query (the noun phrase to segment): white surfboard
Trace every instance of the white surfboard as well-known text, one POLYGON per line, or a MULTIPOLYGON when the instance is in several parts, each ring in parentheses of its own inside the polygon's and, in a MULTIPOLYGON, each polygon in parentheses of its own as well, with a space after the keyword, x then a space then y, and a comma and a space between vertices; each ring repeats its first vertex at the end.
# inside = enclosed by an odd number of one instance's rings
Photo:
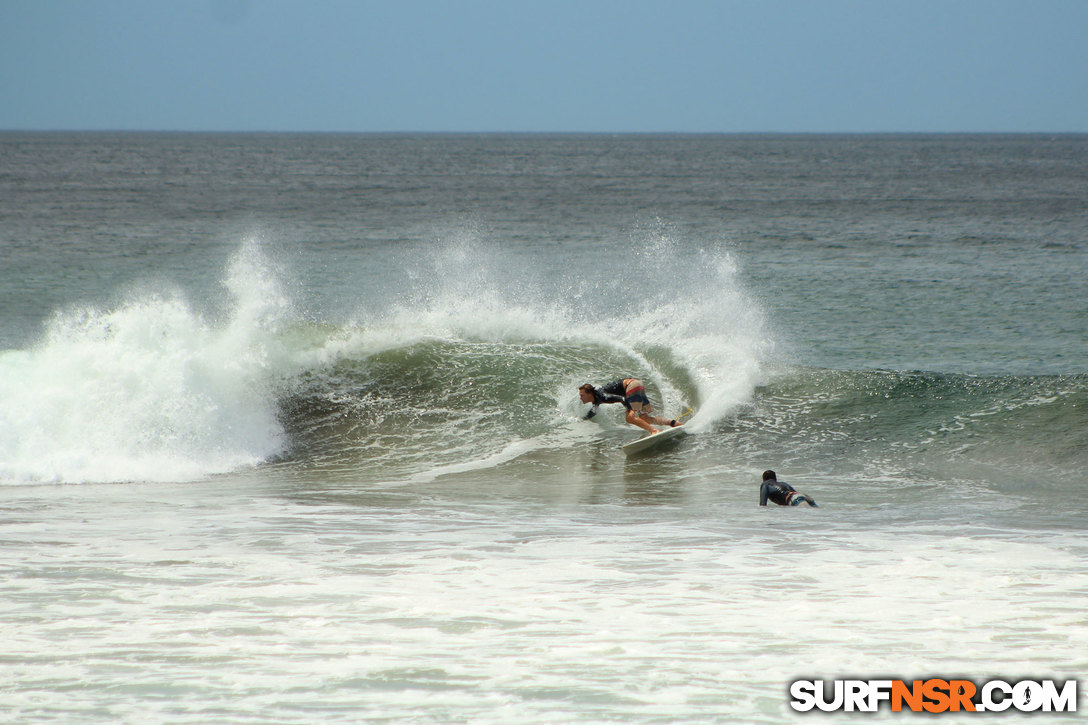
POLYGON ((669 440, 674 440, 678 437, 686 433, 684 427, 679 427, 667 428, 655 434, 649 434, 632 442, 622 446, 623 453, 628 456, 638 453, 659 445, 669 440))

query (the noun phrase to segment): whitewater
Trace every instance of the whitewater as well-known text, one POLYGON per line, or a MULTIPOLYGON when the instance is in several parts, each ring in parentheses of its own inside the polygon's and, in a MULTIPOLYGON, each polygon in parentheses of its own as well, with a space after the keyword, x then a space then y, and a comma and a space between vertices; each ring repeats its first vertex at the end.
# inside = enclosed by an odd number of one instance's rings
MULTIPOLYGON (((698 305, 654 298, 611 317, 587 315, 562 302, 538 302, 552 293, 495 287, 507 263, 463 242, 435 253, 439 259, 423 276, 432 280, 440 267, 453 283, 420 285, 377 311, 358 312, 355 320, 337 325, 310 321, 291 300, 257 239, 249 239, 232 255, 221 283, 222 311, 217 320, 199 313, 181 290, 132 293, 114 308, 77 307, 59 311, 47 322, 43 341, 27 350, 9 351, 0 358, 5 406, 2 471, 10 482, 93 482, 193 480, 279 458, 295 446, 338 447, 347 457, 368 448, 393 451, 398 462, 415 461, 405 472, 425 477, 436 462, 455 465, 472 451, 489 451, 493 463, 541 447, 562 447, 579 436, 576 388, 582 378, 617 376, 617 371, 644 378, 675 408, 699 407, 690 429, 700 431, 749 398, 759 378, 760 322, 736 288, 735 270, 727 257, 704 267, 702 286, 687 289, 698 305), (337 430, 335 421, 347 418, 354 431, 337 430)), ((644 253, 663 267, 675 252, 659 241, 644 253)), ((589 282, 581 275, 565 288, 587 285, 603 296, 607 278, 589 282)))

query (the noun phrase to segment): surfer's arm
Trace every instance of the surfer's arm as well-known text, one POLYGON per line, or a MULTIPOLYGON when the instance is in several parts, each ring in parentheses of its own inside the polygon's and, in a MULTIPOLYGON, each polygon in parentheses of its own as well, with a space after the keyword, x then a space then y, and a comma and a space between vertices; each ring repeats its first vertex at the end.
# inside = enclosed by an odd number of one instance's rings
POLYGON ((768 490, 768 486, 766 480, 761 484, 760 493, 760 499, 759 506, 767 506, 768 490))
POLYGON ((606 394, 601 395, 598 400, 598 403, 608 404, 619 403, 623 404, 626 409, 630 410, 630 404, 628 404, 623 396, 612 394, 606 394))
POLYGON ((622 403, 630 411, 630 407, 623 396, 598 392, 594 399, 591 410, 586 414, 585 419, 592 418, 598 411, 600 404, 622 403))

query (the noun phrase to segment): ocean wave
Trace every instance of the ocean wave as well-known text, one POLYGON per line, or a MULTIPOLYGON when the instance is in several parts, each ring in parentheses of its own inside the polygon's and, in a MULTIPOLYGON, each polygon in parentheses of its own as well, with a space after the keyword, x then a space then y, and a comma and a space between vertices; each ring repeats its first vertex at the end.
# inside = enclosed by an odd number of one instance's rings
POLYGON ((874 479, 878 472, 910 471, 909 477, 929 476, 934 480, 1004 480, 1026 484, 1033 480, 1088 475, 1088 449, 1084 446, 1083 432, 1088 426, 1088 376, 974 375, 916 371, 866 370, 850 371, 798 368, 785 370, 757 392, 753 403, 724 424, 735 448, 777 451, 780 459, 818 468, 821 462, 836 461, 835 469, 866 468, 874 479))
MULTIPOLYGON (((285 461, 381 477, 417 477, 546 449, 570 447, 586 435, 576 389, 583 382, 604 383, 621 376, 643 377, 660 413, 678 416, 687 406, 700 410, 690 425, 706 429, 752 396, 759 378, 763 339, 752 304, 735 285, 735 270, 726 262, 702 264, 704 282, 681 300, 666 292, 606 311, 577 301, 557 302, 558 295, 505 277, 500 263, 460 247, 431 262, 448 274, 419 274, 420 287, 387 302, 365 306, 344 323, 314 322, 284 293, 283 273, 253 239, 233 255, 222 282, 228 297, 223 320, 208 320, 179 292, 140 293, 111 308, 88 306, 57 311, 36 347, 0 352, 0 480, 6 483, 193 480, 271 461, 285 461)), ((609 273, 593 282, 598 288, 623 284, 609 273)), ((621 426, 620 417, 604 415, 594 425, 621 426)), ((669 256, 654 244, 657 265, 669 256)))

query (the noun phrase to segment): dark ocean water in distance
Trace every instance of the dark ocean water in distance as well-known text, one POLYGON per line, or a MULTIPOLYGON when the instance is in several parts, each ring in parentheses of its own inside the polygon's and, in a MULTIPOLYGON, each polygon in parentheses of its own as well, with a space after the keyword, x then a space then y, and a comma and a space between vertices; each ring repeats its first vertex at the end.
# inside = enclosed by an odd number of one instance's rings
POLYGON ((1088 135, 879 135, 875 136, 0 134, 0 143, 0 530, 10 646, 0 665, 21 722, 215 719, 489 721, 787 721, 786 684, 802 675, 1080 676, 1088 665, 1088 563, 1082 537, 1088 508, 1088 135), (694 409, 683 441, 652 456, 625 460, 617 447, 638 435, 612 406, 587 423, 576 387, 634 374, 669 417, 694 409), (822 504, 811 512, 757 507, 759 473, 771 467, 822 504), (767 613, 804 627, 766 627, 767 613))

